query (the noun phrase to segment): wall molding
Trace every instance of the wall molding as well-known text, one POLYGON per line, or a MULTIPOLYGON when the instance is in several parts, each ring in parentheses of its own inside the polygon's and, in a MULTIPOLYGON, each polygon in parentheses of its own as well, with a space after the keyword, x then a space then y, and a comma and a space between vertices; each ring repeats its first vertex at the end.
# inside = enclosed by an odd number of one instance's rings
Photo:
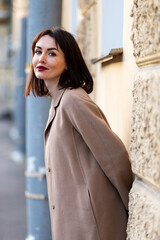
POLYGON ((133 9, 132 7, 131 17, 133 17, 132 32, 131 39, 133 43, 134 52, 133 53, 136 59, 136 62, 139 67, 149 65, 155 64, 159 64, 160 62, 159 58, 160 54, 160 35, 159 20, 160 12, 159 1, 157 0, 134 0, 133 9))
POLYGON ((136 60, 136 63, 138 66, 139 67, 154 65, 160 64, 160 53, 157 53, 149 56, 141 57, 136 60))

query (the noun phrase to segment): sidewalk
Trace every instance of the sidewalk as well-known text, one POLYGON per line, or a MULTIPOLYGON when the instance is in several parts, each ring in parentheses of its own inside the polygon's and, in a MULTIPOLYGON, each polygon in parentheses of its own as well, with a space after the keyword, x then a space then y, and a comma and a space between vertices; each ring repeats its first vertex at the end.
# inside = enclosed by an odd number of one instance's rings
POLYGON ((26 236, 26 215, 25 194, 24 196, 25 187, 24 166, 18 165, 11 160, 11 153, 15 150, 15 146, 14 142, 10 139, 9 134, 12 122, 8 119, 0 119, 0 240, 25 240, 26 236))

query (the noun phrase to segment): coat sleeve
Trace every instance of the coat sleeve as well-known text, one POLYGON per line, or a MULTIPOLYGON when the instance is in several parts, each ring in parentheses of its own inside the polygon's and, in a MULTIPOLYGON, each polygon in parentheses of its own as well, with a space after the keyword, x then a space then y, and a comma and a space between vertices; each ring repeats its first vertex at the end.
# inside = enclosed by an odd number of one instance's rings
POLYGON ((128 154, 123 143, 118 137, 110 128, 106 118, 103 113, 99 108, 90 98, 87 94, 76 94, 71 94, 68 101, 66 103, 65 111, 73 125, 75 129, 79 132, 92 153, 107 177, 117 190, 118 191, 126 209, 128 209, 128 196, 132 183, 132 176, 131 167, 129 159, 128 154))

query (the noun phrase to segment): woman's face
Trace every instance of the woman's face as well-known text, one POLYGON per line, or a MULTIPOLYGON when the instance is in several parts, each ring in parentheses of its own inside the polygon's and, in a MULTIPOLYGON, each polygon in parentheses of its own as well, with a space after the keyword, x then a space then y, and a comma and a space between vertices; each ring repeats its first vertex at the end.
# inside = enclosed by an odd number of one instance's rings
POLYGON ((48 81, 56 81, 58 82, 61 75, 65 70, 67 68, 65 59, 64 54, 59 46, 57 46, 54 39, 48 35, 45 35, 36 43, 34 51, 34 55, 32 61, 34 72, 36 76, 38 79, 42 79, 48 81))

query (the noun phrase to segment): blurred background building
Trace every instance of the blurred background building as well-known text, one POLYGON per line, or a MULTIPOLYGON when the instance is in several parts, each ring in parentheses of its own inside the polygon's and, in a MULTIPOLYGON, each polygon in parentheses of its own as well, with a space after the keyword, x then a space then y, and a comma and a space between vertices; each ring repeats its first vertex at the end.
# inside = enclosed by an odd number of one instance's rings
POLYGON ((6 0, 6 1, 1 0, 0 3, 0 101, 4 103, 8 109, 9 108, 10 108, 12 103, 13 85, 12 77, 13 71, 13 67, 11 59, 12 59, 12 48, 11 43, 12 45, 11 32, 11 2, 6 0))
POLYGON ((159 228, 160 220, 160 163, 159 159, 160 139, 160 115, 159 111, 160 103, 160 88, 159 84, 160 76, 160 0, 154 0, 116 0, 112 1, 108 0, 36 0, 0 0, 0 106, 3 111, 10 113, 13 117, 13 122, 10 131, 10 135, 15 142, 16 147, 12 154, 12 159, 18 163, 25 163, 26 167, 25 171, 26 183, 25 194, 26 198, 27 228, 26 240, 32 240, 51 239, 49 225, 47 193, 46 189, 43 144, 43 133, 51 100, 45 99, 36 99, 32 96, 25 101, 24 94, 24 89, 30 66, 30 49, 33 38, 42 29, 54 26, 60 25, 73 34, 77 40, 94 79, 94 90, 90 97, 102 108, 113 130, 121 138, 129 152, 135 179, 130 195, 129 212, 129 218, 127 230, 129 240, 160 239, 160 232, 159 228))

